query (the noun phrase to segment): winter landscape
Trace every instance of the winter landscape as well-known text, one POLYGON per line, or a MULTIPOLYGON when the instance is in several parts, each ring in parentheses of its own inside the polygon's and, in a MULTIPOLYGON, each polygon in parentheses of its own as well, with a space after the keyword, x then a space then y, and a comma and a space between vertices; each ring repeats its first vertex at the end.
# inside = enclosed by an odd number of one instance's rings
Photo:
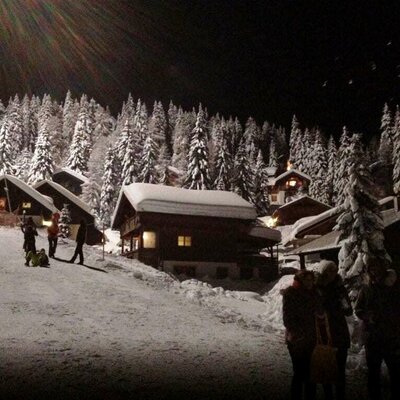
POLYGON ((400 397, 400 58, 397 6, 356 5, 351 2, 282 2, 218 0, 116 1, 5 0, 0 3, 0 275, 0 399, 291 399, 295 400, 396 399, 400 397), (322 344, 333 362, 316 354, 322 344))

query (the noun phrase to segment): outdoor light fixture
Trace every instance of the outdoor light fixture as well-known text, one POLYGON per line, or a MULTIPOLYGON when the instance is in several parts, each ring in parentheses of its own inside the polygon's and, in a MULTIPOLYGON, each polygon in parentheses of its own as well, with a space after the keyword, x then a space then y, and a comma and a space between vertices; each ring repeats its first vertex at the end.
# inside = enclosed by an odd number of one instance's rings
POLYGON ((31 207, 31 203, 29 202, 23 202, 22 204, 22 208, 25 209, 30 209, 31 207))
POLYGON ((287 185, 291 187, 295 187, 297 183, 296 180, 289 180, 287 183, 287 185))
POLYGON ((267 227, 272 228, 276 226, 278 221, 278 220, 277 216, 276 218, 270 217, 266 222, 267 227))
POLYGON ((143 248, 155 248, 156 246, 156 233, 151 231, 144 231, 142 235, 143 243, 143 248))
POLYGON ((42 224, 43 226, 47 226, 48 227, 52 226, 52 221, 47 221, 43 219, 42 224))

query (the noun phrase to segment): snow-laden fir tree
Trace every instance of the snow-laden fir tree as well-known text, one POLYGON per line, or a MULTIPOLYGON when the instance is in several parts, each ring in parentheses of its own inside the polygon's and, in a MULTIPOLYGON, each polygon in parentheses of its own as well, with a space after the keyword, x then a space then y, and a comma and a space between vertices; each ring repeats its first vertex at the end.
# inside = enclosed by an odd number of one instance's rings
POLYGON ((210 181, 208 159, 207 134, 206 129, 207 124, 204 112, 200 104, 195 126, 193 130, 190 142, 190 148, 188 156, 188 165, 185 183, 184 186, 189 189, 202 190, 210 189, 210 181))
POLYGON ((236 116, 234 121, 230 120, 228 124, 228 130, 230 131, 232 139, 232 144, 230 150, 232 157, 233 158, 235 158, 240 144, 243 137, 243 129, 241 124, 238 118, 236 116))
POLYGON ((31 168, 31 164, 33 156, 33 154, 29 151, 25 149, 21 153, 16 159, 14 165, 14 170, 15 176, 27 183, 29 176, 29 175, 31 168))
POLYGON ((11 134, 9 124, 9 120, 6 114, 2 121, 0 121, 0 175, 7 174, 14 174, 13 161, 13 144, 11 138, 11 134))
POLYGON ((336 188, 335 180, 337 177, 335 172, 337 167, 337 150, 334 138, 331 135, 328 142, 327 155, 327 174, 326 178, 327 184, 328 204, 333 205, 335 204, 336 193, 334 192, 335 186, 336 188))
POLYGON ((157 162, 159 155, 159 150, 158 145, 152 137, 151 133, 149 132, 144 145, 142 157, 140 165, 140 173, 138 179, 139 182, 156 184, 159 183, 159 179, 157 167, 157 162))
POLYGON ((275 138, 273 137, 271 137, 269 148, 269 157, 268 166, 271 167, 278 167, 278 156, 276 150, 275 138))
POLYGON ((209 124, 210 133, 208 143, 208 155, 209 167, 210 175, 213 180, 215 179, 216 171, 215 166, 216 168, 216 162, 220 146, 222 145, 223 138, 223 134, 222 130, 224 126, 224 133, 227 137, 227 128, 225 120, 222 117, 222 120, 217 116, 213 118, 213 122, 209 124))
POLYGON ((255 120, 251 117, 249 117, 245 125, 245 128, 243 136, 245 137, 246 150, 247 155, 251 158, 249 160, 252 166, 254 165, 257 157, 258 149, 259 133, 259 129, 257 125, 255 120))
POLYGON ((68 89, 64 103, 63 108, 63 125, 62 127, 63 137, 66 143, 68 144, 72 141, 77 120, 79 110, 76 103, 75 103, 70 91, 68 89))
POLYGON ((265 164, 263 158, 261 149, 258 154, 254 177, 254 196, 256 209, 259 216, 264 216, 268 214, 270 206, 268 186, 268 175, 265 164))
POLYGON ((49 138, 49 133, 48 122, 44 122, 46 123, 41 124, 36 146, 34 154, 32 160, 31 167, 29 175, 28 182, 31 185, 42 180, 46 179, 50 180, 53 174, 53 166, 52 149, 52 145, 49 138))
POLYGON ((104 170, 103 181, 101 189, 100 200, 100 220, 106 227, 110 226, 111 218, 114 210, 118 195, 116 182, 117 182, 115 163, 116 155, 114 149, 110 146, 106 153, 104 165, 104 170))
POLYGON ((298 149, 296 164, 296 169, 304 173, 309 175, 310 171, 310 166, 313 162, 312 145, 311 132, 307 127, 304 131, 304 134, 299 134, 297 137, 299 142, 298 145, 298 149))
POLYGON ((253 187, 254 185, 254 174, 250 164, 248 155, 246 151, 246 144, 243 139, 237 152, 234 164, 234 174, 232 182, 233 191, 239 195, 244 199, 254 204, 255 203, 253 187))
POLYGON ((228 142, 225 136, 222 133, 222 136, 215 161, 215 177, 213 185, 213 188, 217 190, 230 191, 231 187, 232 174, 233 162, 232 157, 229 150, 228 142))
POLYGON ((69 208, 69 204, 64 204, 61 213, 59 221, 59 225, 60 237, 67 238, 70 236, 71 232, 70 224, 71 222, 71 213, 69 208))
POLYGON ((335 178, 334 182, 336 186, 335 185, 334 191, 336 195, 335 201, 335 205, 339 205, 344 203, 346 196, 346 188, 349 178, 350 156, 351 156, 350 149, 350 139, 349 134, 346 127, 344 127, 342 134, 340 138, 340 145, 338 150, 337 165, 335 178))
POLYGON ((397 105, 395 116, 395 122, 393 136, 393 154, 392 158, 393 168, 393 189, 395 194, 398 195, 400 192, 400 110, 397 105))
POLYGON ((66 164, 67 167, 79 173, 84 174, 88 171, 88 163, 90 155, 91 147, 91 139, 90 124, 88 112, 87 105, 82 105, 75 127, 74 134, 70 150, 70 154, 66 164))
POLYGON ((301 134, 301 130, 299 126, 299 122, 294 114, 292 121, 289 143, 289 159, 291 163, 292 163, 294 168, 296 168, 297 160, 298 156, 297 156, 299 149, 299 144, 301 143, 298 138, 301 134))
POLYGON ((38 117, 40 106, 41 106, 39 98, 33 95, 30 102, 30 127, 32 131, 33 132, 29 135, 30 137, 30 142, 28 145, 28 150, 32 153, 34 152, 38 135, 39 125, 38 117))
POLYGON ((101 187, 96 181, 96 180, 89 176, 88 180, 82 184, 82 192, 81 199, 90 207, 91 211, 94 216, 96 221, 99 219, 100 211, 100 203, 101 187))
POLYGON ((389 108, 386 102, 385 103, 382 116, 381 123, 381 135, 379 149, 379 156, 382 161, 387 165, 391 164, 392 160, 393 149, 392 136, 393 125, 392 116, 389 108))
POLYGON ((338 218, 335 229, 340 231, 340 240, 343 241, 339 254, 339 272, 350 292, 350 296, 353 301, 356 298, 360 287, 363 281, 363 277, 367 270, 367 262, 370 257, 381 259, 383 262, 391 260, 384 247, 383 222, 378 202, 371 190, 373 183, 368 169, 359 157, 360 150, 356 148, 360 145, 356 141, 361 140, 353 135, 351 142, 351 165, 349 171, 349 180, 346 189, 346 198, 342 206, 343 212, 338 218))
MULTIPOLYGON (((314 145, 312 147, 312 162, 309 163, 309 170, 308 172, 311 178, 311 183, 309 189, 309 195, 313 198, 323 203, 328 204, 329 202, 329 198, 327 176, 328 166, 326 150, 323 145, 322 135, 318 129, 316 132, 314 145)), ((311 151, 310 154, 311 157, 311 151)))
POLYGON ((117 157, 122 161, 123 161, 130 141, 133 134, 133 119, 128 117, 125 121, 125 123, 120 135, 115 146, 116 151, 117 153, 117 157))
POLYGON ((153 112, 150 118, 148 128, 153 140, 154 140, 159 147, 166 143, 166 139, 167 121, 164 109, 161 102, 154 101, 153 112))
POLYGON ((15 95, 14 99, 10 102, 7 111, 8 118, 9 124, 9 129, 11 138, 13 145, 13 160, 18 155, 23 148, 25 143, 25 137, 23 121, 22 115, 22 111, 18 95, 15 95))
POLYGON ((5 113, 6 109, 2 101, 1 100, 0 98, 0 121, 1 121, 5 113))
POLYGON ((174 141, 174 131, 178 115, 178 108, 177 106, 173 104, 172 99, 169 104, 169 107, 167 113, 167 136, 169 140, 168 144, 170 152, 171 151, 172 153, 172 149, 174 141))
POLYGON ((140 173, 140 166, 142 154, 143 152, 141 135, 139 130, 140 128, 139 124, 133 127, 131 124, 130 118, 128 118, 125 124, 124 131, 128 137, 124 151, 122 162, 122 171, 121 180, 123 184, 127 185, 133 183, 137 181, 140 173))

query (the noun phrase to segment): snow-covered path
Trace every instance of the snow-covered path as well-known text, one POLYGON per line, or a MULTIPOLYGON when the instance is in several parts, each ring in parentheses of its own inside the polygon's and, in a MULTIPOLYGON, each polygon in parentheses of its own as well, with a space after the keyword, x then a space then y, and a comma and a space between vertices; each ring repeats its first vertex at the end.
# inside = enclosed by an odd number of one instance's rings
MULTIPOLYGON (((87 266, 74 265, 52 259, 50 268, 27 268, 23 266, 22 233, 16 229, 0 228, 0 380, 1 398, 13 395, 17 398, 102 398, 106 399, 141 398, 221 398, 286 399, 291 375, 290 362, 281 336, 271 329, 247 322, 248 313, 238 320, 223 317, 227 299, 218 303, 217 297, 206 305, 197 304, 169 281, 165 275, 139 264, 136 268, 125 267, 128 262, 97 261, 100 254, 86 248, 87 266)), ((59 244, 56 256, 67 260, 73 252, 73 243, 59 244)), ((37 247, 48 247, 42 232, 37 247)), ((265 307, 264 303, 253 300, 253 309, 265 307)), ((360 388, 353 387, 356 394, 360 388)))

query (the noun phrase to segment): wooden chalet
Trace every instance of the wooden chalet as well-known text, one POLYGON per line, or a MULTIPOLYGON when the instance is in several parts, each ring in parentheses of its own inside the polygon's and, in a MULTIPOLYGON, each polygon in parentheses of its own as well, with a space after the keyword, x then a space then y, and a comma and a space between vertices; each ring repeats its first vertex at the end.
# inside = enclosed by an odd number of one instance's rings
POLYGON ((34 187, 37 191, 44 195, 48 196, 53 199, 55 205, 60 211, 64 206, 64 204, 68 204, 71 215, 71 238, 75 239, 82 218, 87 222, 87 234, 86 243, 90 245, 101 243, 102 237, 102 233, 94 226, 95 219, 88 205, 68 190, 59 184, 55 182, 47 180, 43 180, 35 184, 34 187))
POLYGON ((32 217, 37 226, 42 226, 44 220, 50 220, 52 214, 59 211, 53 203, 51 199, 43 195, 21 180, 11 175, 0 175, 0 213, 2 214, 0 221, 9 225, 12 219, 17 223, 18 221, 28 217, 32 217))
POLYGON ((269 180, 269 189, 270 203, 273 208, 276 208, 276 206, 282 205, 289 201, 301 192, 307 193, 311 178, 307 175, 295 169, 288 169, 288 170, 276 177, 269 180))
POLYGON ((256 277, 273 278, 277 273, 277 259, 274 247, 280 240, 280 232, 264 227, 255 226, 256 214, 255 207, 234 193, 219 191, 198 191, 152 184, 136 183, 122 187, 112 221, 112 229, 119 229, 122 241, 122 253, 129 257, 135 258, 147 264, 171 273, 198 277, 205 276, 220 278, 230 277, 235 279, 256 277), (260 256, 260 249, 267 249, 267 256, 260 256))
MULTIPOLYGON (((321 259, 326 259, 338 262, 338 254, 341 247, 341 242, 339 242, 340 232, 331 230, 323 235, 291 251, 288 255, 296 255, 300 256, 300 263, 302 268, 305 268, 305 264, 306 260, 310 260, 317 261, 321 259)), ((386 250, 391 257, 395 267, 400 269, 400 213, 397 204, 397 198, 393 197, 381 200, 381 204, 384 227, 384 245, 386 250), (388 208, 392 204, 394 208, 388 208)))
POLYGON ((54 171, 52 178, 52 180, 65 188, 74 194, 78 196, 78 195, 82 194, 82 185, 87 182, 88 182, 88 178, 81 174, 77 172, 66 167, 62 167, 64 168, 59 168, 54 171))
POLYGON ((331 209, 332 207, 328 205, 310 197, 308 195, 304 195, 295 199, 281 206, 273 212, 272 216, 276 221, 278 225, 291 225, 300 219, 306 217, 317 215, 331 209))

